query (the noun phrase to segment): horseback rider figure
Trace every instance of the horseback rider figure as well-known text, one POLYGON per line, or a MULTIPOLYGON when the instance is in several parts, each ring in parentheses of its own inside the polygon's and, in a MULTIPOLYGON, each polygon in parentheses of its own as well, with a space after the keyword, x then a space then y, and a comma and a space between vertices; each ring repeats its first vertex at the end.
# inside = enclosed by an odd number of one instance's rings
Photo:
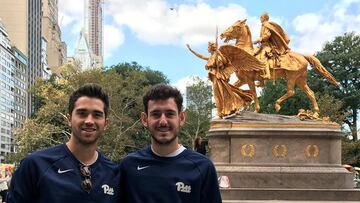
POLYGON ((260 35, 260 38, 255 41, 254 40, 254 44, 260 43, 260 49, 254 55, 258 55, 267 62, 265 68, 265 74, 261 76, 265 79, 270 79, 271 77, 270 72, 270 68, 280 67, 280 56, 287 53, 291 50, 288 46, 290 41, 287 34, 284 31, 279 25, 273 22, 269 22, 269 16, 266 12, 261 15, 260 19, 262 24, 260 35))

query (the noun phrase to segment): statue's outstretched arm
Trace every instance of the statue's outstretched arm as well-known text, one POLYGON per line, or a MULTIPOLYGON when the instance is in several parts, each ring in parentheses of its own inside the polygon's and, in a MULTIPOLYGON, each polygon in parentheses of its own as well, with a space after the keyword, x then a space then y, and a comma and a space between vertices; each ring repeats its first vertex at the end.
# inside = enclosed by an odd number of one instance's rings
POLYGON ((207 57, 203 55, 196 52, 190 48, 189 44, 186 44, 187 47, 190 51, 191 52, 196 56, 204 60, 209 60, 209 57, 207 57))

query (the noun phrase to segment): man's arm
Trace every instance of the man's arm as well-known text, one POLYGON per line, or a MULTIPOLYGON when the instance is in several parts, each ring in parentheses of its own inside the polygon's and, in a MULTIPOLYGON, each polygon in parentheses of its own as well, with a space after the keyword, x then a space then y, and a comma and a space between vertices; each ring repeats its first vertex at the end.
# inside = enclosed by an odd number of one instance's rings
POLYGON ((263 25, 261 29, 261 33, 259 39, 257 39, 254 43, 254 44, 259 43, 263 43, 268 41, 271 35, 271 34, 270 30, 263 25))
POLYGON ((208 168, 204 178, 203 181, 203 186, 201 194, 201 203, 222 203, 222 201, 218 183, 216 171, 214 166, 210 160, 209 161, 208 168))
POLYGON ((15 172, 12 177, 10 186, 6 201, 8 203, 35 203, 38 191, 37 190, 37 181, 38 173, 37 168, 34 161, 30 158, 26 158, 21 162, 20 166, 15 172))

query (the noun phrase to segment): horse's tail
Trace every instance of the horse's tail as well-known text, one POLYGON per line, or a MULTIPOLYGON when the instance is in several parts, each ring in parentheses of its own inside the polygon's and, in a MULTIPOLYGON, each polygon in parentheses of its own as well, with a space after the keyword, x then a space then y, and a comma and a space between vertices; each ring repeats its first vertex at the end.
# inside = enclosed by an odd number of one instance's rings
POLYGON ((315 56, 307 55, 303 55, 306 59, 311 65, 315 70, 317 72, 321 74, 331 83, 337 86, 339 86, 340 85, 331 73, 326 70, 326 69, 321 63, 315 56))

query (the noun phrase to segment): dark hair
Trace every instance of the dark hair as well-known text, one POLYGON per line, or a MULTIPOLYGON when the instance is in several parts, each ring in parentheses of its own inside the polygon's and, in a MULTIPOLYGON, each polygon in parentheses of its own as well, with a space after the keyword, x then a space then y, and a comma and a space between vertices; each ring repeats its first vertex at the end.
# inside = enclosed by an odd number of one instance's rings
POLYGON ((109 107, 109 99, 107 94, 100 85, 92 83, 88 83, 82 86, 71 94, 69 100, 68 108, 69 114, 71 114, 75 107, 75 104, 77 100, 81 97, 85 96, 87 97, 100 99, 104 104, 104 109, 105 117, 109 116, 108 115, 109 107))
POLYGON ((160 84, 154 85, 154 86, 150 88, 151 89, 147 91, 143 98, 143 102, 145 113, 148 113, 148 102, 151 100, 165 100, 173 97, 177 105, 178 111, 180 112, 182 108, 183 97, 178 89, 162 83, 160 84))

